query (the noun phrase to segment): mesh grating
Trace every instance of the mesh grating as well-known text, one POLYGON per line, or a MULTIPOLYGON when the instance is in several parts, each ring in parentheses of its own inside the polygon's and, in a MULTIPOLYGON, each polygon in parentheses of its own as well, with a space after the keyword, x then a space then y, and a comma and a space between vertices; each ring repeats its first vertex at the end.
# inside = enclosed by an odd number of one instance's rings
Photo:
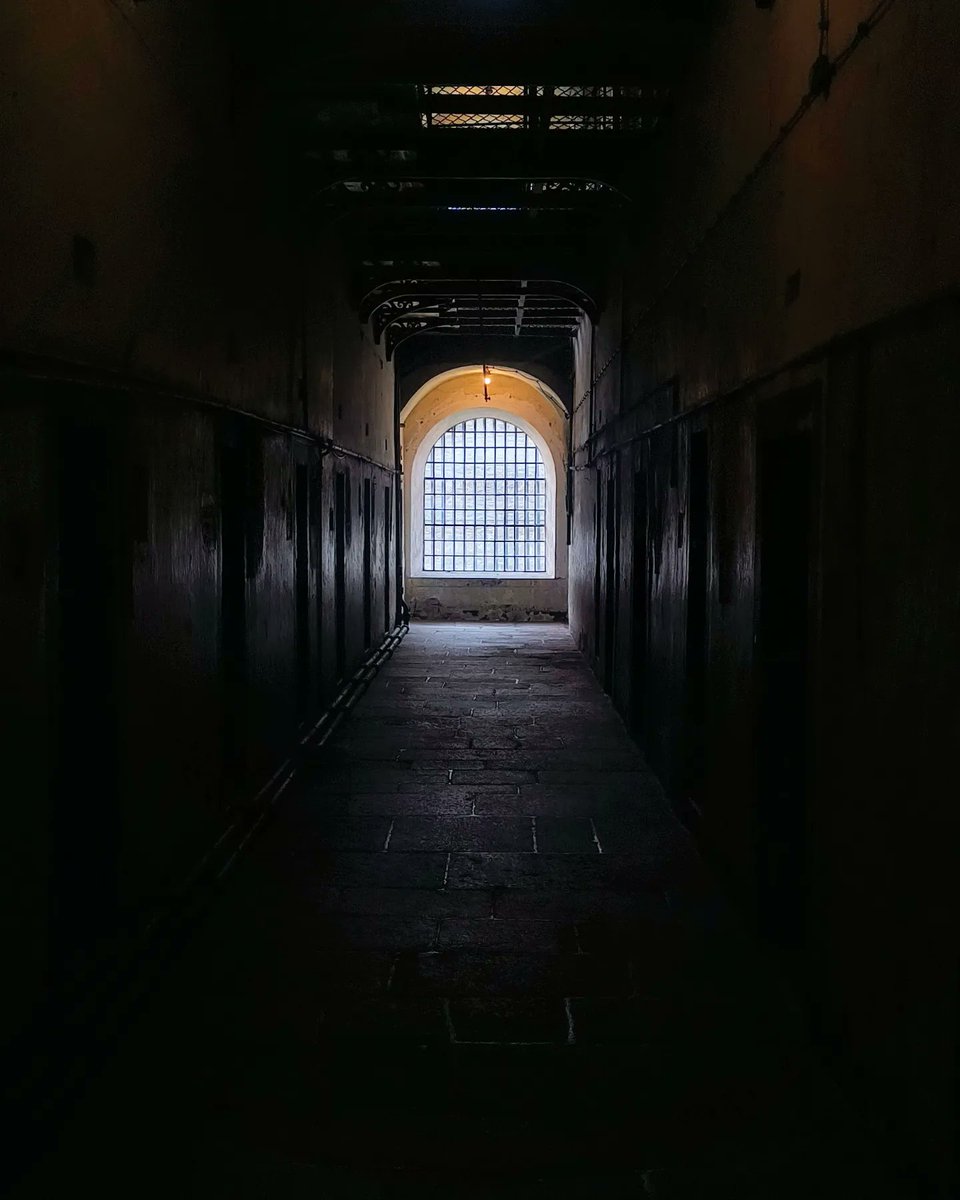
POLYGON ((590 115, 586 114, 559 114, 551 116, 549 128, 554 131, 589 130, 606 132, 619 130, 633 132, 645 127, 643 120, 640 116, 627 117, 611 114, 590 115))
POLYGON ((421 124, 427 128, 448 127, 477 127, 489 129, 521 129, 524 124, 524 117, 520 114, 451 113, 435 112, 421 114, 421 124))
POLYGON ((559 86, 552 89, 553 96, 560 98, 595 97, 613 97, 618 90, 611 86, 559 86))
POLYGON ((524 85, 450 85, 448 86, 433 86, 426 89, 430 96, 521 96, 525 94, 524 85))
POLYGON ((525 184, 525 190, 532 193, 584 193, 607 192, 613 191, 608 185, 598 181, 574 179, 568 180, 557 179, 553 180, 532 181, 525 184))
POLYGON ((434 86, 420 85, 421 125, 428 129, 442 128, 498 130, 547 129, 554 131, 636 132, 654 127, 657 120, 619 110, 622 101, 639 100, 643 95, 653 100, 658 94, 656 89, 614 85, 452 85, 434 86), (472 108, 508 108, 510 98, 522 99, 525 112, 468 111, 472 108), (495 105, 484 105, 481 101, 493 97, 505 102, 495 105), (563 109, 587 107, 590 111, 568 113, 563 109), (589 101, 589 105, 563 104, 567 101, 589 101), (444 98, 457 98, 458 103, 444 105, 444 98), (475 106, 470 103, 471 97, 478 101, 475 106), (452 108, 467 111, 448 111, 452 108))
POLYGON ((546 481, 544 460, 536 444, 523 431, 502 419, 480 418, 463 421, 442 435, 431 450, 424 473, 424 570, 489 575, 512 573, 533 574, 546 572, 546 481))

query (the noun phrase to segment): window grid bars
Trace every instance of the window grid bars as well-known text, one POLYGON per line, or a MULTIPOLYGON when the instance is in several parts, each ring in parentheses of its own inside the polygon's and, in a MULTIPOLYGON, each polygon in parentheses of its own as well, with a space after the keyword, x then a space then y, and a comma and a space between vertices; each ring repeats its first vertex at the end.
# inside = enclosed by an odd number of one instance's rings
POLYGON ((424 571, 494 576, 501 574, 543 574, 546 570, 546 480, 543 456, 531 437, 515 426, 497 418, 475 418, 461 423, 443 433, 432 448, 424 472, 424 571))

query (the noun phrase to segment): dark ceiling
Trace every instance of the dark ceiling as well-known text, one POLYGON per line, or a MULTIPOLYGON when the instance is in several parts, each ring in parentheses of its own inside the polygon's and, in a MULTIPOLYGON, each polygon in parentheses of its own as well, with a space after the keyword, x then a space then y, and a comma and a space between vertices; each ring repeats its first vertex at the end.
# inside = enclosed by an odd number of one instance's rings
POLYGON ((668 122, 674 96, 704 24, 704 2, 635 0, 628 6, 597 0, 393 0, 336 7, 288 0, 280 11, 282 50, 273 84, 291 128, 304 216, 315 229, 334 224, 354 274, 356 301, 391 354, 403 341, 429 333, 569 337, 603 299, 598 269, 598 240, 610 237, 637 207, 651 145, 668 122))

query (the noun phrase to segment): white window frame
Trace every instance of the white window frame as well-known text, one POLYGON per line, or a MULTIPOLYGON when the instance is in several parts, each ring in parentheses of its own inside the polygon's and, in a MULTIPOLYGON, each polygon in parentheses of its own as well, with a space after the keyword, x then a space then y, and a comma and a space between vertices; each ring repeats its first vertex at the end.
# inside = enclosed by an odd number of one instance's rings
POLYGON ((423 438, 415 453, 411 471, 409 527, 410 531, 410 577, 426 579, 444 578, 460 580, 481 580, 518 579, 532 581, 556 578, 556 501, 557 492, 556 465, 550 449, 542 435, 527 421, 513 413, 486 405, 452 413, 434 425, 423 438), (542 572, 466 572, 425 570, 423 566, 424 556, 424 475, 429 457, 436 443, 448 430, 465 421, 482 418, 502 420, 522 431, 534 442, 540 452, 545 466, 546 518, 546 570, 542 572))

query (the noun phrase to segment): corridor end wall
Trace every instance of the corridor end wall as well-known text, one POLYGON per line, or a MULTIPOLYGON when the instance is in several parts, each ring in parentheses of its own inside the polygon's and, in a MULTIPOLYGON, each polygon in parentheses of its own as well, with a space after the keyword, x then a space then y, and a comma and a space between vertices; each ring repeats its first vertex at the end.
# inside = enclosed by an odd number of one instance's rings
POLYGON ((555 621, 565 619, 567 607, 567 544, 566 477, 568 422, 559 399, 535 380, 510 369, 492 368, 489 405, 485 400, 481 368, 455 368, 422 385, 401 411, 401 439, 404 473, 405 598, 413 617, 437 620, 555 621), (516 420, 538 435, 549 458, 552 475, 553 520, 554 552, 548 556, 552 577, 510 578, 443 577, 426 575, 416 562, 419 539, 413 523, 421 519, 422 487, 415 476, 433 442, 458 415, 480 416, 488 407, 494 416, 516 420))

